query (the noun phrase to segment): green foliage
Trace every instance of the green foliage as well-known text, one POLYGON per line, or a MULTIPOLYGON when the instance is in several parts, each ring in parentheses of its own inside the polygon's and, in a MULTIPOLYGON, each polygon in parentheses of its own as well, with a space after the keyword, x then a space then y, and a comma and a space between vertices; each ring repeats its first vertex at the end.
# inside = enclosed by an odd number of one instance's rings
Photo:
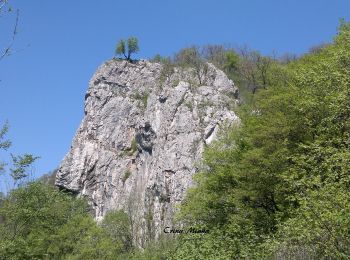
POLYGON ((15 156, 11 154, 12 159, 14 168, 10 169, 11 172, 11 176, 15 182, 15 183, 20 180, 28 176, 27 170, 32 163, 40 157, 36 157, 30 154, 25 154, 22 156, 15 156))
MULTIPOLYGON (((157 240, 159 241, 153 241, 148 244, 144 250, 135 250, 131 255, 130 253, 126 259, 135 260, 157 260, 174 259, 176 253, 175 250, 178 244, 178 241, 173 237, 166 236, 162 236, 157 240)), ((188 258, 181 258, 184 259, 190 259, 188 258)))
POLYGON ((3 127, 0 130, 0 149, 6 150, 11 146, 11 142, 8 140, 4 140, 9 128, 8 123, 5 123, 3 127))
POLYGON ((234 70, 235 74, 234 75, 236 79, 238 79, 240 85, 242 85, 253 93, 254 95, 258 89, 265 89, 269 86, 274 85, 273 78, 273 65, 277 64, 276 60, 270 57, 261 55, 258 51, 254 51, 244 47, 239 50, 240 54, 240 57, 238 62, 234 60, 234 56, 231 57, 236 64, 236 70, 234 70))
MULTIPOLYGON (((173 60, 158 60, 171 66, 177 63, 201 73, 206 72, 202 65, 209 60, 223 69, 254 93, 254 98, 240 109, 241 124, 223 132, 219 139, 205 149, 203 166, 195 178, 197 185, 189 190, 177 218, 186 227, 196 227, 210 230, 209 234, 188 234, 176 237, 161 237, 158 242, 150 241, 145 250, 137 250, 132 247, 133 236, 130 216, 121 211, 110 212, 98 226, 88 212, 88 206, 84 200, 75 198, 43 183, 30 183, 10 192, 7 196, 0 194, 0 259, 350 259, 350 43, 350 24, 342 21, 333 43, 311 52, 298 59, 282 63, 253 51, 235 52, 219 46, 206 46, 205 52, 195 47, 182 50, 173 60)), ((23 178, 28 167, 37 158, 31 155, 13 156, 14 166, 12 173, 15 180, 23 178)), ((154 201, 150 201, 148 210, 145 214, 145 223, 150 239, 154 237, 153 214, 154 201)), ((11 144, 3 139, 8 129, 6 125, 0 132, 0 149, 7 149, 11 144)), ((136 93, 134 98, 147 107, 148 93, 136 93)), ((130 52, 125 51, 125 41, 117 46, 117 52, 130 59, 130 52)), ((129 51, 138 52, 137 40, 127 41, 129 51)), ((137 151, 136 140, 132 140, 130 151, 137 151)), ((131 171, 124 173, 123 182, 130 176, 131 171)), ((167 200, 163 193, 159 198, 162 203, 167 200)), ((171 75, 171 68, 165 75, 171 75)))
POLYGON ((128 55, 127 59, 130 59, 130 55, 133 53, 137 53, 139 51, 138 40, 136 37, 131 37, 127 40, 128 50, 128 55))
POLYGON ((28 184, 10 192, 6 198, 1 199, 0 208, 0 259, 123 259, 122 255, 127 251, 132 249, 130 227, 127 216, 121 212, 109 213, 100 226, 96 224, 89 212, 88 206, 85 200, 75 198, 68 194, 62 192, 49 185, 40 182, 28 184))
POLYGON ((350 255, 350 240, 349 233, 350 225, 349 218, 350 214, 349 191, 344 189, 343 185, 331 184, 316 190, 310 191, 308 195, 300 199, 300 206, 296 211, 294 216, 281 225, 274 240, 267 244, 268 250, 283 259, 294 259, 302 255, 304 259, 348 259, 350 255))
POLYGON ((161 63, 161 62, 163 58, 160 54, 156 54, 152 59, 149 60, 153 62, 161 63))
POLYGON ((67 223, 60 228, 56 234, 52 236, 52 241, 47 250, 51 258, 58 259, 115 259, 119 252, 119 248, 100 227, 97 226, 93 219, 89 216, 75 215, 67 223))
POLYGON ((121 155, 122 157, 127 156, 133 156, 137 150, 138 150, 137 145, 136 137, 134 137, 131 141, 130 147, 127 148, 123 151, 122 151, 121 155))
MULTIPOLYGON (((248 257, 252 259, 263 259, 262 254, 256 253, 257 245, 257 238, 249 225, 242 226, 236 223, 232 223, 224 227, 216 228, 211 227, 209 234, 187 234, 180 237, 179 239, 177 248, 172 252, 172 257, 169 259, 174 259, 178 260, 183 259, 216 259, 220 260, 229 259, 248 259, 248 257), (243 246, 248 245, 250 246, 243 246)), ((248 223, 239 223, 242 224, 250 224, 248 223)))
POLYGON ((200 51, 201 56, 207 61, 213 64, 217 67, 221 69, 223 69, 224 68, 227 61, 227 55, 228 49, 226 48, 222 45, 206 45, 202 47, 200 51))
MULTIPOLYGON (((10 141, 5 139, 5 135, 7 134, 8 130, 8 123, 5 123, 3 127, 0 130, 0 150, 6 150, 11 146, 11 142, 10 141)), ((1 161, 0 162, 0 173, 3 173, 5 170, 6 163, 1 161)))
POLYGON ((148 92, 137 92, 133 94, 132 97, 133 98, 141 102, 141 107, 142 109, 146 109, 147 107, 147 105, 149 94, 148 92))
POLYGON ((116 47, 116 50, 115 51, 117 55, 124 55, 125 58, 127 58, 126 53, 126 47, 125 40, 121 39, 118 43, 116 47))
MULTIPOLYGON (((287 79, 287 74, 283 66, 283 62, 273 57, 261 55, 258 51, 251 50, 246 47, 240 48, 236 50, 231 48, 227 48, 222 45, 207 45, 202 47, 194 46, 182 49, 172 57, 163 57, 158 54, 154 57, 153 61, 158 62, 163 64, 161 75, 161 83, 170 78, 174 71, 174 66, 179 66, 186 69, 192 69, 197 81, 200 85, 206 83, 208 70, 209 68, 208 63, 211 63, 226 73, 236 84, 239 87, 241 99, 246 103, 250 103, 253 98, 252 96, 260 89, 265 89, 269 86, 282 83, 286 83, 287 79)), ((293 57, 284 58, 289 60, 293 57)))
POLYGON ((231 73, 236 72, 238 70, 238 66, 239 62, 240 59, 238 54, 232 50, 226 52, 226 61, 224 65, 224 68, 226 72, 231 73))
POLYGON ((134 137, 131 142, 131 152, 133 153, 137 151, 137 142, 135 137, 134 137))
POLYGON ((53 236, 73 215, 83 215, 87 216, 86 205, 84 201, 80 200, 73 200, 73 198, 41 183, 33 183, 19 188, 10 192, 4 201, 0 209, 0 215, 3 220, 0 226, 0 259, 17 259, 38 258, 42 257, 48 253, 48 248, 53 242, 53 236))
POLYGON ((161 83, 162 83, 167 80, 169 80, 171 76, 174 72, 175 65, 174 64, 171 59, 172 58, 163 58, 160 60, 162 64, 162 68, 160 74, 160 79, 161 83))
POLYGON ((192 101, 188 101, 184 103, 187 108, 192 112, 193 110, 193 102, 192 101))
POLYGON ((131 61, 131 54, 136 53, 139 51, 138 40, 136 37, 131 37, 126 40, 128 41, 121 39, 116 46, 115 53, 118 55, 123 55, 126 60, 131 61))
POLYGON ((153 62, 161 63, 162 64, 169 63, 171 62, 171 58, 169 57, 161 56, 160 54, 156 54, 151 60, 153 62))
POLYGON ((130 177, 131 173, 131 171, 130 170, 126 170, 124 173, 123 178, 122 176, 122 181, 124 184, 126 180, 130 177))
POLYGON ((195 75, 200 85, 205 83, 208 69, 208 65, 205 59, 201 56, 199 47, 195 46, 190 47, 182 49, 175 55, 175 57, 174 61, 176 65, 186 68, 193 68, 194 70, 195 75))
MULTIPOLYGON (((12 159, 12 167, 8 173, 7 168, 6 170, 7 163, 0 161, 0 174, 9 174, 12 178, 14 182, 14 185, 18 184, 19 181, 23 181, 26 177, 28 177, 31 172, 29 172, 30 168, 30 167, 39 157, 34 156, 30 154, 24 154, 23 156, 10 154, 12 159)), ((8 131, 9 127, 7 121, 0 130, 0 150, 4 150, 5 151, 9 149, 11 145, 11 141, 5 139, 5 137, 8 131)))
POLYGON ((349 139, 350 119, 350 93, 349 89, 350 77, 350 26, 346 24, 340 26, 339 32, 333 43, 284 66, 278 64, 255 53, 244 62, 252 60, 254 63, 246 65, 251 77, 258 84, 260 91, 256 92, 254 101, 240 109, 241 126, 226 133, 221 139, 206 150, 204 162, 207 168, 196 176, 197 186, 189 190, 188 195, 181 209, 180 219, 187 225, 196 225, 203 226, 214 231, 202 239, 185 241, 176 251, 180 256, 198 259, 231 259, 242 258, 265 259, 269 257, 284 259, 348 259, 350 255, 349 211, 350 183, 349 171, 350 159, 349 139))
POLYGON ((123 253, 129 252, 132 248, 132 233, 130 220, 128 215, 122 210, 112 211, 107 213, 102 222, 101 226, 109 236, 112 240, 114 245, 118 245, 119 251, 123 253))
POLYGON ((145 92, 142 97, 142 101, 144 109, 145 108, 147 108, 147 105, 149 94, 148 92, 145 92))
POLYGON ((199 66, 200 61, 201 63, 201 58, 199 50, 199 47, 195 46, 187 48, 185 48, 180 50, 175 56, 175 63, 181 66, 186 67, 194 67, 199 66))

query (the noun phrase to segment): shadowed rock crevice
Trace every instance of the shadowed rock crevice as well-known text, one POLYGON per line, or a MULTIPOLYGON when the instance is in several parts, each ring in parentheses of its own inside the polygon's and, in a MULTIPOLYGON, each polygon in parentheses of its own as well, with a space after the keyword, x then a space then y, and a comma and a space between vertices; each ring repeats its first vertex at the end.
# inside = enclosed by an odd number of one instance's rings
POLYGON ((156 134, 153 130, 150 123, 148 122, 146 122, 144 127, 141 127, 139 131, 136 135, 136 141, 140 152, 144 151, 150 153, 148 154, 152 154, 152 151, 153 143, 156 138, 156 134))

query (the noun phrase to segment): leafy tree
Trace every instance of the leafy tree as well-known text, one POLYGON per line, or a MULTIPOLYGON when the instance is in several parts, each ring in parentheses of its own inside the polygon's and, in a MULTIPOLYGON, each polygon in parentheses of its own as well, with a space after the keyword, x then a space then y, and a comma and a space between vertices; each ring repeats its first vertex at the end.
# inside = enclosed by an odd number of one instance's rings
POLYGON ((193 47, 185 48, 181 49, 175 56, 175 63, 176 63, 181 66, 186 67, 198 66, 198 65, 200 62, 201 58, 198 46, 191 46, 193 47))
POLYGON ((349 219, 350 213, 349 202, 349 193, 342 185, 332 184, 310 192, 304 198, 300 198, 300 206, 297 210, 295 216, 289 219, 279 227, 279 229, 271 243, 266 243, 267 251, 282 259, 310 258, 319 259, 348 259, 350 255, 349 219))
POLYGON ((88 215, 75 215, 59 229, 57 233, 50 238, 51 242, 47 249, 48 252, 51 257, 57 259, 117 259, 120 254, 120 246, 113 241, 104 230, 97 226, 95 221, 88 215))
POLYGON ((193 46, 191 47, 182 49, 176 54, 174 60, 175 60, 175 64, 186 68, 193 68, 194 70, 195 75, 198 80, 199 84, 204 84, 206 79, 206 75, 208 70, 208 65, 206 61, 201 57, 200 50, 198 46, 193 46))
POLYGON ((156 54, 151 60, 151 61, 164 64, 167 63, 172 63, 171 57, 169 57, 161 56, 160 54, 156 54))
POLYGON ((201 56, 206 60, 221 69, 225 66, 226 61, 226 57, 227 49, 222 45, 206 45, 201 48, 201 56))
POLYGON ((73 215, 81 215, 88 216, 87 206, 83 200, 77 200, 68 195, 58 191, 52 187, 47 186, 41 183, 31 183, 10 192, 4 201, 0 209, 0 217, 4 220, 0 227, 0 259, 17 259, 40 258, 48 254, 47 250, 52 241, 52 237, 73 215))
MULTIPOLYGON (((349 170, 350 157, 349 144, 350 115, 349 110, 350 93, 349 88, 350 76, 348 68, 350 63, 350 25, 345 23, 340 26, 339 32, 332 44, 315 53, 309 54, 281 69, 279 75, 272 77, 267 73, 266 87, 257 92, 253 103, 243 107, 239 113, 242 120, 240 128, 226 132, 222 139, 206 150, 204 163, 208 167, 196 176, 197 186, 190 190, 181 210, 181 218, 184 223, 206 227, 215 231, 198 242, 188 241, 178 248, 179 253, 190 254, 199 246, 206 249, 193 254, 197 258, 216 258, 217 249, 225 248, 222 253, 227 258, 251 258, 264 259, 270 257, 280 257, 284 259, 346 259, 350 257, 349 215, 348 204, 350 183, 349 170), (222 245, 217 245, 218 241, 222 241, 222 245)), ((261 81, 264 71, 255 64, 261 81)), ((265 61, 257 59, 263 66, 265 61)))
POLYGON ((129 39, 128 37, 127 44, 125 40, 121 39, 118 43, 116 47, 116 51, 115 51, 117 55, 123 55, 129 62, 131 59, 131 54, 136 53, 139 51, 138 40, 136 37, 130 37, 129 39))
POLYGON ((240 75, 254 95, 257 90, 261 88, 266 89, 267 85, 271 85, 269 81, 270 74, 271 70, 270 69, 273 62, 272 58, 263 56, 259 52, 250 50, 246 47, 240 49, 240 53, 241 57, 238 70, 240 75))
MULTIPOLYGON (((179 244, 177 239, 168 235, 166 236, 162 236, 162 235, 156 240, 150 241, 147 245, 143 250, 137 249, 130 253, 126 255, 125 254, 125 259, 138 260, 159 260, 172 259, 176 259, 175 257, 177 253, 175 250, 176 248, 179 244)), ((179 259, 189 259, 190 255, 179 259)))
POLYGON ((114 244, 120 248, 120 251, 125 252, 123 253, 130 251, 132 248, 132 233, 130 220, 128 215, 124 211, 118 210, 120 211, 112 211, 107 213, 102 222, 101 226, 109 236, 112 240, 114 244))
POLYGON ((130 236, 130 230, 125 213, 121 212, 109 213, 100 227, 93 219, 89 212, 89 208, 85 200, 76 198, 68 194, 58 190, 52 186, 39 182, 35 182, 23 186, 11 191, 6 198, 2 198, 0 206, 0 259, 123 259, 122 255, 132 250, 130 236))
POLYGON ((109 212, 100 224, 96 223, 90 213, 88 203, 83 199, 74 197, 68 193, 60 191, 51 185, 40 182, 34 182, 22 186, 12 191, 5 197, 0 197, 0 259, 128 259, 133 250, 131 235, 131 228, 128 216, 122 211, 109 212))
POLYGON ((235 51, 231 50, 232 51, 227 51, 225 54, 226 61, 224 65, 224 68, 227 73, 229 73, 236 72, 238 69, 239 59, 240 59, 238 55, 235 51))

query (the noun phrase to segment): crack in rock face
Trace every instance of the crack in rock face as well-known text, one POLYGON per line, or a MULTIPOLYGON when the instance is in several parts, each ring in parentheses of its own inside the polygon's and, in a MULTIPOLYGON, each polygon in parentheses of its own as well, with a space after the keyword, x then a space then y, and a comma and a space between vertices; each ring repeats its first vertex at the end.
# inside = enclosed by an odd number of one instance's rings
POLYGON ((238 90, 223 72, 208 63, 208 68, 201 80, 201 85, 192 69, 175 68, 172 74, 162 78, 162 65, 143 60, 131 63, 123 60, 113 59, 102 65, 91 79, 85 98, 85 115, 75 136, 70 150, 61 163, 56 178, 56 186, 87 198, 97 221, 101 220, 109 210, 123 209, 131 218, 135 244, 141 247, 151 238, 158 238, 164 228, 172 225, 177 206, 184 199, 187 189, 194 185, 192 177, 198 169, 204 147, 214 141, 223 127, 240 123, 233 110, 238 102, 238 90))

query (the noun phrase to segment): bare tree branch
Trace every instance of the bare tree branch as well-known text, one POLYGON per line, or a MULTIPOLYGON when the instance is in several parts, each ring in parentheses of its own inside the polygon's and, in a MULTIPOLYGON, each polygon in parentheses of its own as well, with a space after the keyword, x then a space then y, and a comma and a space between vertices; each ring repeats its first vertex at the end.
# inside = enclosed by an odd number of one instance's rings
MULTIPOLYGON (((6 48, 4 49, 0 55, 0 61, 5 57, 11 55, 11 50, 15 40, 15 38, 17 34, 17 30, 19 18, 19 11, 17 8, 16 13, 16 18, 13 30, 12 35, 10 42, 6 48)), ((2 4, 4 4, 8 1, 4 1, 4 3, 2 4)), ((3 6, 0 6, 0 8, 3 8, 3 6)))

